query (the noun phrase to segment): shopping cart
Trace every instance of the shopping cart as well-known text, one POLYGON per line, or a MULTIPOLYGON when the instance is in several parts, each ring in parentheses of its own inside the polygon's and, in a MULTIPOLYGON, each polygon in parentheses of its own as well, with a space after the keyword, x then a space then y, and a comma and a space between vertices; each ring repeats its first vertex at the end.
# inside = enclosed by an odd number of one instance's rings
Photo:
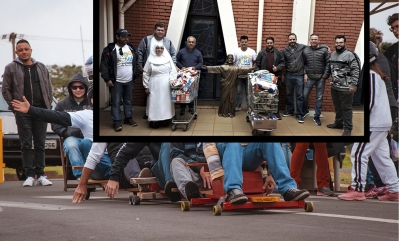
POLYGON ((264 81, 259 79, 257 73, 248 73, 248 87, 250 109, 247 112, 246 121, 251 123, 252 129, 252 135, 254 136, 258 135, 259 130, 266 135, 270 135, 273 130, 277 128, 277 122, 278 118, 273 114, 278 112, 278 103, 279 101, 278 90, 273 82, 273 78, 271 74, 271 82, 264 81))
POLYGON ((177 125, 180 124, 184 125, 183 131, 186 131, 190 122, 195 119, 197 119, 197 100, 200 74, 197 70, 197 75, 188 77, 186 84, 182 86, 176 87, 171 85, 171 98, 175 105, 175 115, 172 119, 172 131, 175 131, 177 129, 177 125), (193 100, 193 109, 192 113, 187 113, 181 116, 180 114, 180 103, 191 103, 193 100))

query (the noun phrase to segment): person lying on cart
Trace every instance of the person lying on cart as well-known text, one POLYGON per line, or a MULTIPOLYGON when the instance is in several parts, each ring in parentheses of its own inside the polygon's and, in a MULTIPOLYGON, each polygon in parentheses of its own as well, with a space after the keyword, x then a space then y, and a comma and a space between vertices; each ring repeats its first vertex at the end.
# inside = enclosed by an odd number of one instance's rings
POLYGON ((242 171, 253 171, 260 167, 264 160, 266 160, 270 175, 266 178, 264 186, 268 195, 275 189, 275 181, 278 186, 278 191, 283 197, 285 201, 305 200, 310 195, 308 191, 297 189, 297 185, 295 181, 291 176, 287 165, 284 156, 282 149, 279 143, 252 142, 248 143, 218 142, 206 142, 202 144, 212 179, 213 180, 220 180, 223 185, 226 196, 226 201, 235 204, 242 204, 247 202, 248 198, 243 192, 242 188, 243 178, 242 171))
MULTIPOLYGON (((83 140, 80 142, 79 147, 82 153, 83 159, 85 161, 87 157, 92 145, 93 141, 93 109, 86 109, 74 112, 68 112, 45 109, 35 107, 30 105, 23 95, 23 102, 16 100, 11 101, 13 106, 14 106, 15 110, 23 113, 27 113, 32 116, 39 119, 49 123, 52 123, 67 127, 69 126, 79 128, 84 136, 83 140)), ((111 166, 111 162, 108 156, 106 155, 101 158, 100 162, 95 171, 91 174, 91 178, 99 180, 104 179, 106 174, 104 170, 108 170, 111 166)), ((89 88, 87 95, 87 97, 93 104, 93 88, 89 88)))
POLYGON ((207 163, 204 154, 203 150, 203 146, 201 142, 182 142, 178 143, 170 143, 171 172, 174 180, 168 182, 166 187, 169 187, 164 191, 168 195, 172 193, 170 188, 174 187, 179 189, 180 193, 189 201, 193 198, 201 198, 202 196, 200 192, 199 187, 211 188, 212 179, 209 172, 204 171, 204 166, 186 166, 186 164, 194 163, 207 163))
MULTIPOLYGON (((79 181, 78 186, 75 191, 72 199, 72 203, 79 203, 86 199, 85 198, 87 193, 87 185, 90 176, 92 172, 96 167, 103 155, 107 155, 105 153, 106 149, 111 159, 112 164, 121 148, 125 146, 130 143, 110 142, 112 143, 100 142, 95 142, 92 146, 82 172, 82 175, 79 181)), ((142 160, 139 164, 138 159, 141 158, 137 156, 131 159, 130 159, 120 176, 119 183, 119 187, 124 188, 132 188, 137 187, 129 183, 131 178, 144 177, 151 177, 152 175, 151 171, 148 167, 144 166, 147 162, 145 164, 142 160)), ((109 179, 111 170, 111 166, 106 172, 107 180, 109 179)), ((106 185, 106 192, 109 192, 108 187, 106 185)), ((154 158, 148 158, 152 160, 154 158)), ((142 152, 145 150, 143 148, 142 152)), ((118 193, 118 190, 115 191, 118 193)))

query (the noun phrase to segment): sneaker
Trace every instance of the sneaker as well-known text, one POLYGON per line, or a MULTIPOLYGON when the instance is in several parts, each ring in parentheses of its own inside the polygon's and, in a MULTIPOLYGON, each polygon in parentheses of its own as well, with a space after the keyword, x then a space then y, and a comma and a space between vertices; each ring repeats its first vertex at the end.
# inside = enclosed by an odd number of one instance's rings
POLYGON ((377 187, 373 184, 366 184, 365 187, 365 193, 369 192, 369 191, 375 187, 377 187))
POLYGON ((306 199, 310 195, 308 191, 304 189, 302 190, 295 188, 291 188, 287 190, 283 195, 285 201, 289 201, 302 200, 306 199))
POLYGON ((29 177, 24 181, 23 186, 24 187, 29 186, 27 187, 32 187, 34 183, 34 178, 33 177, 29 177))
POLYGON ((40 176, 38 179, 39 183, 43 186, 51 186, 52 184, 52 182, 47 179, 47 176, 40 176))
POLYGON ((137 123, 131 119, 126 119, 124 122, 124 124, 127 124, 133 126, 137 126, 137 123))
MULTIPOLYGON (((368 190, 365 194, 365 197, 368 198, 378 198, 378 193, 381 191, 377 189, 375 185, 373 187, 368 190)), ((382 194, 381 196, 385 195, 384 194, 382 190, 382 194)), ((387 188, 382 188, 385 189, 387 188)))
POLYGON ((305 118, 309 115, 309 111, 307 109, 307 111, 303 116, 303 118, 305 118))
POLYGON ((398 192, 392 193, 387 190, 386 190, 385 194, 377 199, 379 199, 379 201, 399 201, 399 194, 398 192))
POLYGON ((360 192, 356 191, 352 188, 350 190, 345 193, 338 196, 338 199, 350 201, 356 200, 358 201, 362 201, 366 199, 365 194, 364 192, 360 192))
POLYGON ((142 178, 149 177, 153 177, 153 175, 150 169, 146 167, 144 168, 143 168, 139 174, 139 176, 137 177, 142 178))
POLYGON ((343 134, 341 135, 344 136, 351 136, 351 131, 349 130, 344 130, 343 134))
POLYGON ((193 198, 202 198, 202 196, 200 192, 199 187, 194 182, 190 181, 189 182, 185 184, 185 190, 186 196, 189 201, 193 198))
POLYGON ((334 196, 334 192, 327 187, 325 187, 321 188, 321 189, 317 191, 317 195, 320 196, 334 196))
POLYGON ((226 201, 231 203, 232 204, 243 204, 247 202, 248 200, 247 196, 244 194, 242 190, 238 189, 232 189, 228 191, 226 195, 226 201))
POLYGON ((117 132, 122 131, 122 125, 120 124, 116 124, 113 126, 115 131, 117 132))
POLYGON ((328 128, 337 129, 343 129, 343 126, 342 125, 338 125, 335 123, 331 124, 328 124, 327 126, 328 128))
POLYGON ((299 115, 300 116, 296 116, 298 117, 296 118, 299 124, 300 123, 304 123, 304 121, 303 117, 299 115))
POLYGON ((275 116, 278 120, 282 120, 282 118, 280 114, 278 113, 280 112, 278 112, 274 114, 275 116))
POLYGON ((283 115, 283 117, 292 116, 295 114, 292 112, 286 111, 283 115))
POLYGON ((314 117, 314 121, 316 125, 321 126, 321 122, 319 117, 314 117))
POLYGON ((171 202, 176 202, 181 200, 181 196, 179 192, 172 192, 172 188, 177 188, 177 186, 175 182, 171 180, 167 182, 164 189, 165 193, 169 198, 171 202))
POLYGON ((241 111, 241 107, 237 107, 236 106, 235 111, 241 111))

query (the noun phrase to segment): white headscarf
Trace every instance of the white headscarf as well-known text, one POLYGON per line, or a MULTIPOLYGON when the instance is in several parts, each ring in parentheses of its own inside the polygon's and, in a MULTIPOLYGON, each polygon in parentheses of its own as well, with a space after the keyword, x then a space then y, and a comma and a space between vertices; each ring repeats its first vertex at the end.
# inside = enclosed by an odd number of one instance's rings
POLYGON ((150 55, 147 60, 146 65, 149 63, 153 64, 158 65, 164 64, 169 62, 172 63, 172 67, 174 65, 171 57, 167 50, 165 48, 163 44, 157 44, 153 47, 155 48, 150 50, 150 55), (156 53, 156 48, 159 47, 164 47, 164 49, 162 55, 158 56, 156 53))

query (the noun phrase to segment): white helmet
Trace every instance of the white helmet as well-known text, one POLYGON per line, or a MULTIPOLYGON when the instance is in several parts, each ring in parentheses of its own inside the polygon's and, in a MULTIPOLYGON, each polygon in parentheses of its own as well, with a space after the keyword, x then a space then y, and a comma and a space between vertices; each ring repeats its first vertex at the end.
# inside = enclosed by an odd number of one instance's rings
POLYGON ((89 82, 93 82, 93 56, 90 56, 86 62, 85 65, 85 70, 86 76, 89 82))

